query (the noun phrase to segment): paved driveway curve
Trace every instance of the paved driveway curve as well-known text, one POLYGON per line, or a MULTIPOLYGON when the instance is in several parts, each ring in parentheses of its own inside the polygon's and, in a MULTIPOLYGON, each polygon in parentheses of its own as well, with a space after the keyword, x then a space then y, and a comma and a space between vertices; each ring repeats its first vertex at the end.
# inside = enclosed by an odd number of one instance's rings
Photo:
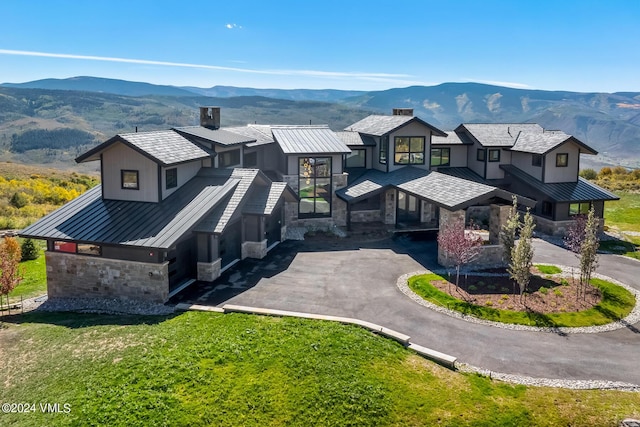
MULTIPOLYGON (((415 343, 458 357, 459 361, 498 372, 544 378, 617 381, 640 384, 640 332, 634 327, 604 333, 559 335, 552 333, 517 331, 466 322, 430 310, 409 299, 396 286, 397 277, 405 273, 435 267, 435 242, 413 242, 406 238, 376 242, 324 241, 286 242, 274 249, 265 260, 255 261, 244 260, 237 269, 228 271, 215 286, 197 286, 180 296, 180 300, 203 304, 221 305, 227 303, 257 307, 357 318, 376 323, 409 335, 415 343)), ((599 272, 640 289, 640 262, 612 255, 601 255, 599 272)), ((576 257, 564 250, 539 239, 534 242, 536 253, 535 262, 576 265, 576 257)))

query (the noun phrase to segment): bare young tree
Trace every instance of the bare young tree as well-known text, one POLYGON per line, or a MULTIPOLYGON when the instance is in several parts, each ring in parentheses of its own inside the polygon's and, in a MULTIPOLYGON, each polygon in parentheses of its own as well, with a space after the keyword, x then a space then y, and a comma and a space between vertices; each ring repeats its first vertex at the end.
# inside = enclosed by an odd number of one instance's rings
POLYGON ((586 288, 590 281, 593 271, 597 268, 598 260, 597 251, 599 246, 598 229, 598 222, 592 205, 587 215, 581 215, 576 217, 572 226, 568 229, 564 239, 565 247, 575 253, 578 258, 580 267, 580 276, 578 290, 576 297, 580 295, 586 296, 586 288))
POLYGON ((511 262, 508 268, 509 276, 519 285, 520 297, 521 302, 524 294, 530 282, 531 274, 532 261, 534 253, 532 242, 533 232, 535 225, 529 209, 527 209, 523 223, 520 229, 520 238, 512 249, 511 262))
POLYGON ((514 194, 512 198, 513 203, 506 222, 502 225, 499 238, 501 243, 503 246, 503 259, 509 266, 512 262, 512 252, 515 245, 517 231, 520 225, 520 221, 519 214, 517 210, 517 198, 514 194))
POLYGON ((6 295, 7 301, 8 304, 8 295, 22 279, 22 273, 20 269, 19 264, 21 257, 21 249, 17 240, 12 237, 5 237, 3 241, 0 244, 0 302, 2 297, 6 295))
POLYGON ((438 234, 438 244, 446 256, 452 260, 456 270, 456 280, 455 284, 457 289, 459 284, 460 267, 472 261, 479 254, 482 243, 482 237, 473 231, 479 228, 471 224, 470 228, 466 230, 464 224, 464 219, 459 221, 447 223, 438 234))

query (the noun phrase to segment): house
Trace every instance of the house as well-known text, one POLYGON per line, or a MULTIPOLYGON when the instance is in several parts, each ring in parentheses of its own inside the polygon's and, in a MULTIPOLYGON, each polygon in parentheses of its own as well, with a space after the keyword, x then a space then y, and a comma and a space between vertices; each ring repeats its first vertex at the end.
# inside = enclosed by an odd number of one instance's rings
MULTIPOLYGON (((120 297, 162 302, 197 280, 211 282, 242 258, 262 258, 287 235, 287 227, 317 228, 350 227, 357 223, 377 223, 388 227, 434 229, 456 218, 464 219, 473 210, 485 210, 491 241, 497 245, 500 227, 515 194, 519 204, 532 208, 541 229, 560 234, 575 214, 584 213, 592 204, 601 218, 604 202, 618 197, 578 177, 579 156, 596 152, 575 138, 558 131, 548 131, 535 124, 464 124, 447 133, 414 116, 412 109, 394 109, 393 115, 371 115, 337 133, 325 125, 283 126, 255 125, 221 128, 219 107, 200 107, 200 125, 160 131, 119 134, 76 158, 77 162, 100 161, 102 184, 20 232, 21 236, 47 240, 48 291, 51 297, 93 296, 98 297, 120 297)), ((481 262, 489 263, 502 253, 497 248, 487 248, 481 262)))

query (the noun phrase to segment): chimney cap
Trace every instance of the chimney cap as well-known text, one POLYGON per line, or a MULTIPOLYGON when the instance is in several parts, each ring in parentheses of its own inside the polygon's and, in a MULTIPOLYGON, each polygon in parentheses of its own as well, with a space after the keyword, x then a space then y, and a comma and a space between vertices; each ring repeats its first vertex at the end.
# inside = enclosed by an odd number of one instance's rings
POLYGON ((393 108, 392 114, 395 116, 413 116, 413 108, 393 108))

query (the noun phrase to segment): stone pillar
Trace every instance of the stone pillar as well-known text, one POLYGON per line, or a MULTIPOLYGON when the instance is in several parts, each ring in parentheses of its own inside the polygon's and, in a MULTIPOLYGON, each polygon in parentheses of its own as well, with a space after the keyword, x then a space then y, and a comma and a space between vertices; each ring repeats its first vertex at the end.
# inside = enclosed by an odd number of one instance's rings
POLYGON ((506 205, 490 204, 489 231, 489 240, 491 244, 495 245, 500 244, 500 232, 503 224, 505 224, 508 218, 510 210, 512 207, 512 205, 506 205))
POLYGON ((242 243, 241 248, 241 259, 250 258, 263 259, 267 254, 267 238, 259 242, 249 241, 242 243))
MULTIPOLYGON (((446 224, 453 223, 460 221, 464 224, 466 213, 464 210, 451 211, 444 208, 440 208, 440 216, 439 231, 443 230, 446 224)), ((442 249, 438 245, 438 263, 443 266, 447 267, 452 265, 452 261, 449 260, 442 249)))
POLYGON ((347 226, 347 204, 341 199, 336 196, 336 191, 347 186, 348 178, 348 173, 343 173, 341 174, 334 174, 332 177, 332 182, 333 186, 332 191, 332 217, 335 225, 340 226, 347 226))
POLYGON ((390 189, 385 192, 384 205, 384 214, 383 218, 384 224, 392 225, 396 224, 396 189, 390 189))
POLYGON ((212 262, 197 262, 197 279, 201 281, 212 282, 220 276, 221 268, 221 257, 212 262))

